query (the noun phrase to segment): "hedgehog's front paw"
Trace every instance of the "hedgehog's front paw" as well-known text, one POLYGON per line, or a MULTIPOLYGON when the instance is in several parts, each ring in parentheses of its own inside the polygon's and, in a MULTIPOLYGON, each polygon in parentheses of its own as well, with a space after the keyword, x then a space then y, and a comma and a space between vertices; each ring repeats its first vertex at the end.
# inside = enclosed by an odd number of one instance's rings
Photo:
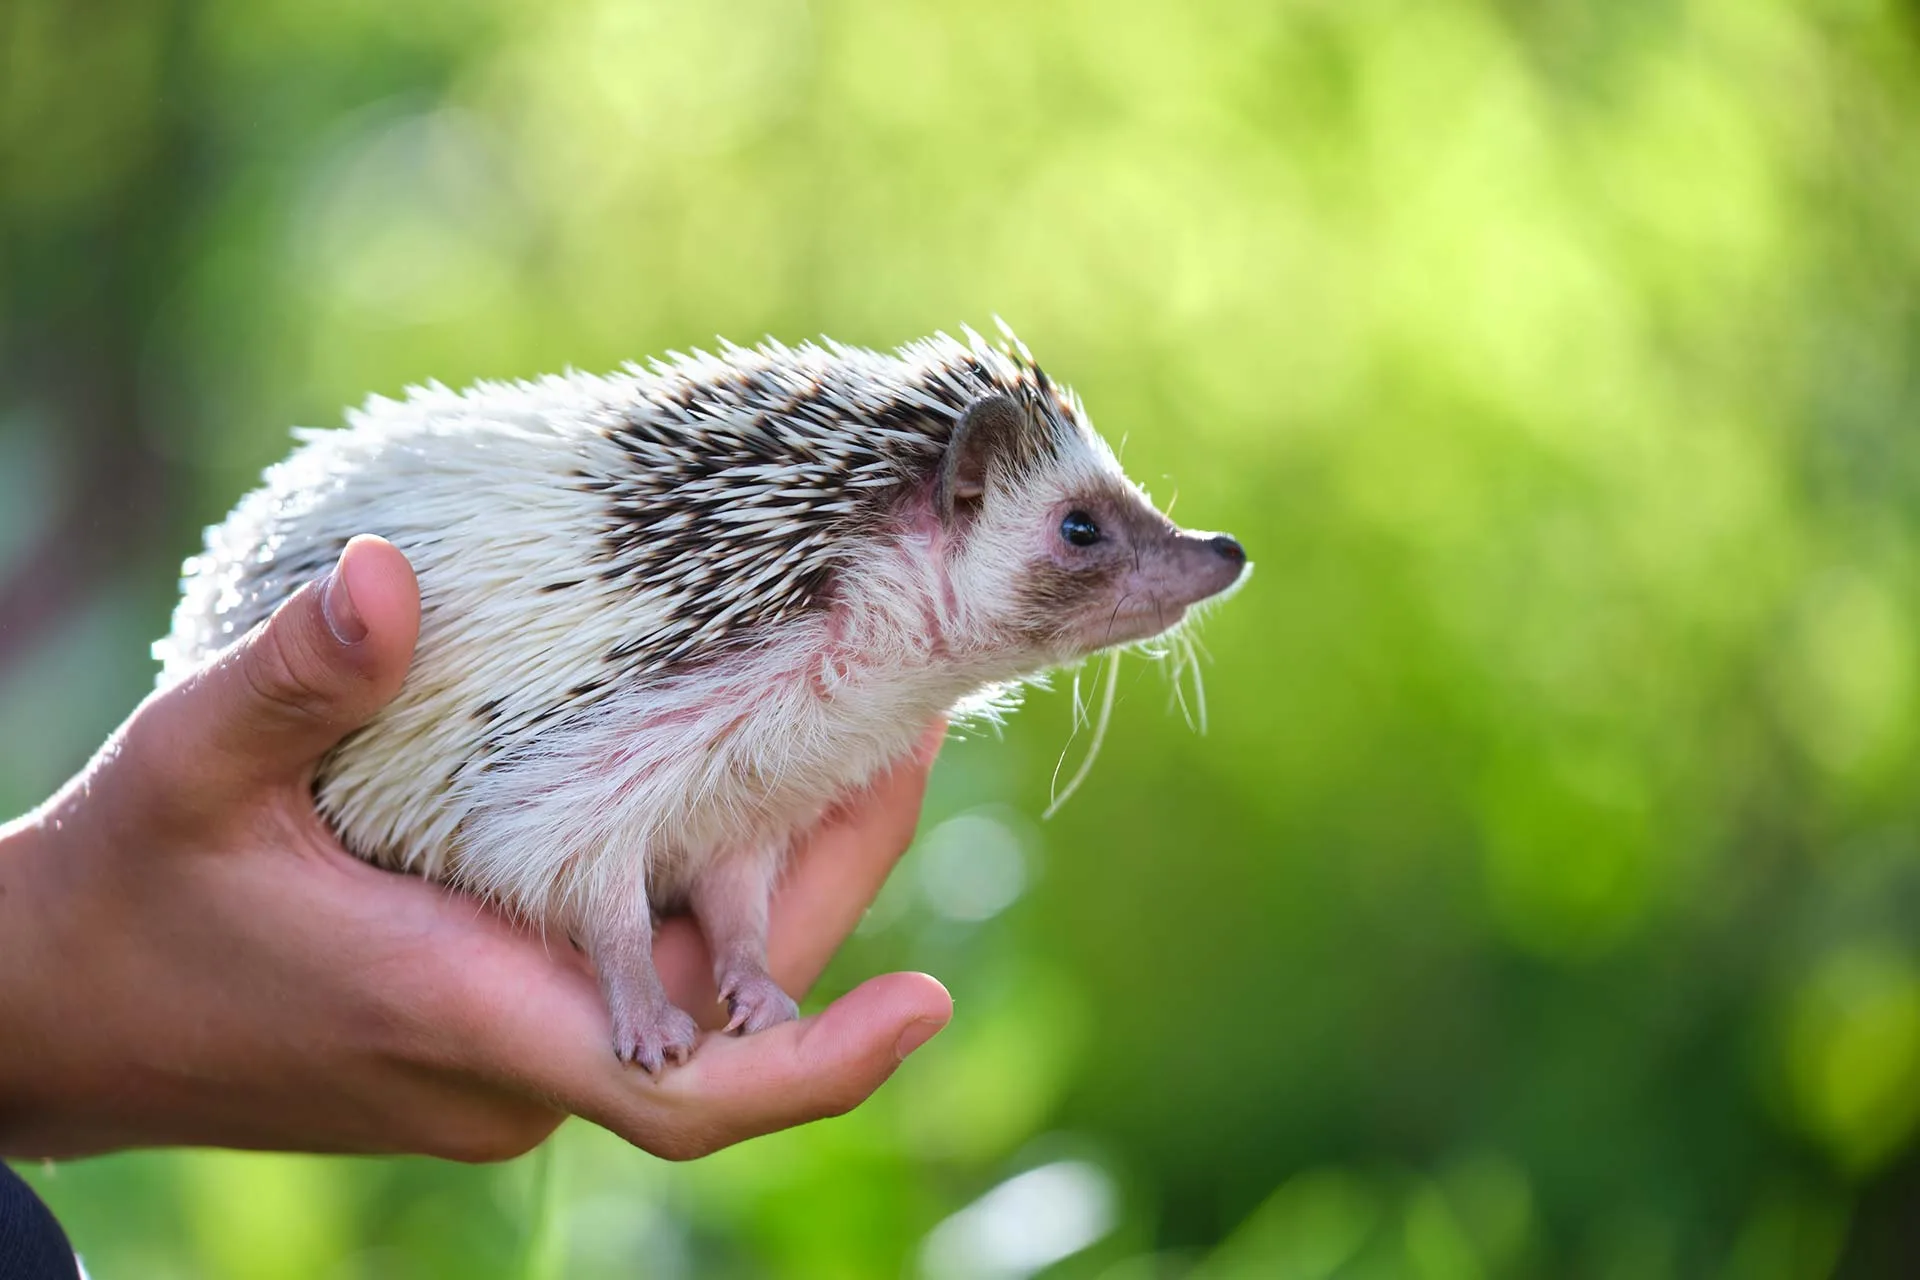
POLYGON ((797 1005, 763 970, 753 969, 726 974, 720 985, 720 999, 729 1007, 729 1021, 723 1032, 754 1033, 798 1017, 797 1005))
POLYGON ((615 1008, 613 1019, 615 1052, 622 1061, 637 1065, 651 1074, 659 1075, 668 1061, 683 1065, 692 1054, 698 1028, 692 1018, 661 995, 657 998, 615 1008))

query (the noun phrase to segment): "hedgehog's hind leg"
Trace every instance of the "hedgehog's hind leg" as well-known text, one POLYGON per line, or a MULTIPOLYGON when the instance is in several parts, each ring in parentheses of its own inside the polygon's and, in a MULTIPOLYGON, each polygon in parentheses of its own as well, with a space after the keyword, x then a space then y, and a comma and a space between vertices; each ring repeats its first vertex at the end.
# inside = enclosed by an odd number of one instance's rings
POLYGON ((721 858, 696 876, 690 895, 690 906, 710 947, 719 997, 729 1008, 728 1032, 753 1033, 797 1018, 797 1005, 767 972, 767 940, 770 895, 781 861, 778 850, 763 850, 721 858))
POLYGON ((645 886, 644 860, 636 859, 634 873, 621 884, 616 896, 594 903, 583 924, 582 939, 595 967, 611 1015, 614 1047, 617 1057, 658 1075, 668 1061, 683 1063, 691 1056, 698 1028, 692 1018, 669 1000, 653 962, 653 918, 645 886))

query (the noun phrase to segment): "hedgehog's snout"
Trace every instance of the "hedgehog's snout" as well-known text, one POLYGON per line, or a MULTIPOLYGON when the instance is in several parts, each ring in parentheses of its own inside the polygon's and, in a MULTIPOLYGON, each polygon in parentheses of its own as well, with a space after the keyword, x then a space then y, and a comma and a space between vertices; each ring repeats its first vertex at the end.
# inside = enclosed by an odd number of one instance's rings
POLYGON ((1122 549, 1097 589, 1090 590, 1084 603, 1082 649, 1086 651, 1149 638, 1181 624, 1189 608, 1229 590, 1243 577, 1249 560, 1241 544, 1230 535, 1182 530, 1161 518, 1157 528, 1142 530, 1122 549))
POLYGON ((1136 574, 1147 593, 1165 607, 1186 608, 1226 591, 1240 579, 1248 562, 1242 545, 1228 534, 1178 530, 1172 534, 1159 555, 1144 557, 1136 574))

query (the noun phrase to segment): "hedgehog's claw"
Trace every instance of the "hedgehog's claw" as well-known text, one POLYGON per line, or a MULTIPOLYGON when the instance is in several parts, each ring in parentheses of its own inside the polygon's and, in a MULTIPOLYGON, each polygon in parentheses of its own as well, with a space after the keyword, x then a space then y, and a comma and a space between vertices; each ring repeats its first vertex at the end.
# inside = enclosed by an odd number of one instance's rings
POLYGON ((728 974, 722 983, 719 998, 729 1009, 729 1021, 723 1029, 724 1034, 751 1034, 798 1018, 796 1003, 763 970, 728 974))
POLYGON ((616 1012, 614 1019, 614 1048, 620 1060, 639 1066, 650 1074, 659 1075, 669 1061, 681 1066, 689 1060, 693 1051, 697 1030, 694 1019, 663 998, 616 1012))

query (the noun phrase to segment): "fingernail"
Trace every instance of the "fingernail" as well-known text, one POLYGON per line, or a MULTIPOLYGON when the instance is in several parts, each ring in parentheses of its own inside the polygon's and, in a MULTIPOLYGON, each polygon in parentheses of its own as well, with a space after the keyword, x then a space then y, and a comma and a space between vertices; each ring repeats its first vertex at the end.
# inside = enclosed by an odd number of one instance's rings
POLYGON ((947 1024, 933 1019, 921 1018, 909 1023, 900 1034, 896 1042, 895 1048, 897 1060, 903 1061, 940 1031, 947 1024))
POLYGON ((368 635, 368 628, 355 607, 346 580, 343 551, 342 559, 329 574, 321 595, 322 610, 329 628, 337 641, 344 646, 356 645, 368 635))

